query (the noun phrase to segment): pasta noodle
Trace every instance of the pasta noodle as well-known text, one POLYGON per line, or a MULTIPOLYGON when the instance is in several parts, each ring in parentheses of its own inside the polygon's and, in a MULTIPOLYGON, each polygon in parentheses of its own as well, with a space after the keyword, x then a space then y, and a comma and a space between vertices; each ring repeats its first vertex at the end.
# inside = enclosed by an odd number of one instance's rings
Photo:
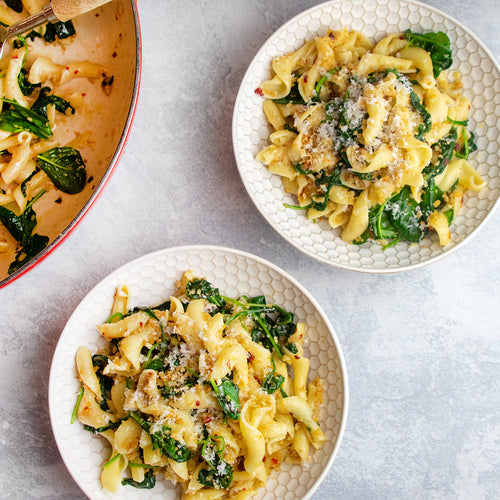
MULTIPOLYGON (((38 200, 48 192, 56 190, 62 195, 53 199, 60 204, 66 194, 73 195, 83 191, 87 182, 86 166, 80 152, 74 148, 70 134, 63 132, 73 130, 80 117, 77 103, 78 97, 70 81, 80 78, 92 83, 97 92, 109 93, 113 79, 102 65, 89 61, 71 61, 66 53, 68 46, 77 36, 72 21, 48 24, 13 40, 13 50, 3 56, 0 67, 0 97, 2 101, 0 112, 0 228, 1 252, 9 252, 5 259, 12 259, 7 273, 13 273, 25 264, 48 244, 50 237, 36 233, 38 200)), ((50 0, 22 0, 22 12, 15 12, 9 4, 0 7, 0 21, 6 25, 21 21, 25 17, 41 10, 50 0)), ((44 211, 51 213, 46 207, 50 202, 44 201, 44 211)))
POLYGON ((101 481, 103 488, 115 492, 123 485, 145 488, 153 487, 158 473, 181 484, 183 499, 224 498, 249 498, 265 485, 269 474, 283 462, 302 463, 309 459, 310 451, 324 446, 325 436, 318 421, 323 394, 323 382, 318 378, 308 383, 309 361, 304 352, 306 325, 294 322, 294 315, 277 305, 268 303, 264 296, 231 298, 224 296, 208 282, 188 271, 179 282, 177 291, 169 300, 157 306, 128 309, 129 289, 123 285, 116 290, 110 317, 98 330, 109 342, 108 346, 92 356, 88 347, 80 346, 76 354, 76 366, 82 386, 81 398, 76 404, 74 414, 91 432, 103 435, 111 445, 110 455, 102 470, 101 481))
POLYGON ((296 51, 275 58, 272 63, 273 75, 255 90, 264 98, 263 110, 271 129, 268 144, 255 156, 273 173, 281 176, 285 190, 297 198, 298 204, 285 207, 306 210, 308 219, 326 219, 332 228, 340 228, 342 240, 360 245, 368 240, 377 240, 385 246, 401 241, 418 242, 431 231, 435 231, 442 247, 450 243, 449 228, 462 204, 448 202, 460 185, 460 193, 482 190, 487 184, 467 159, 477 147, 474 135, 467 130, 470 101, 460 93, 461 81, 448 81, 445 70, 452 64, 449 38, 443 33, 418 34, 411 32, 389 34, 374 46, 362 33, 344 28, 306 42, 296 51))

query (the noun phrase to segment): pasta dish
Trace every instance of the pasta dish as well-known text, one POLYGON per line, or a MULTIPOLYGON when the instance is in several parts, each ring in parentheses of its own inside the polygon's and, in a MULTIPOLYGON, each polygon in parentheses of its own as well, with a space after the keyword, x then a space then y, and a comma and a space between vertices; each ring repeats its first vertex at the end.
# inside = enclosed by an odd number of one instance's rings
MULTIPOLYGON (((0 96, 2 100, 0 111, 0 252, 11 257, 8 273, 12 273, 21 267, 42 250, 49 243, 49 236, 37 233, 37 207, 41 198, 49 198, 57 205, 63 203, 65 196, 80 193, 91 179, 87 174, 85 162, 78 148, 85 138, 85 131, 77 129, 76 121, 89 100, 89 91, 75 85, 75 81, 87 80, 102 93, 109 94, 114 77, 106 75, 105 67, 87 60, 72 60, 65 56, 66 50, 77 35, 72 21, 50 23, 14 40, 12 51, 0 60, 0 96), (52 191, 58 194, 52 197, 47 194, 52 191)), ((12 0, 0 7, 0 22, 5 25, 11 25, 41 10, 48 2, 44 0, 12 0)))
POLYGON ((78 419, 90 432, 99 434, 109 441, 111 452, 102 469, 101 482, 105 489, 115 492, 123 485, 139 488, 153 488, 158 474, 182 485, 182 499, 249 498, 265 485, 269 474, 284 461, 299 463, 307 461, 311 450, 322 447, 325 437, 318 422, 323 393, 322 379, 308 382, 309 360, 304 354, 305 324, 295 322, 293 313, 267 301, 265 296, 231 298, 223 295, 207 281, 188 271, 183 276, 174 295, 164 303, 151 307, 139 307, 129 310, 129 289, 124 285, 117 287, 110 318, 97 329, 107 341, 107 346, 93 355, 87 347, 79 346, 76 355, 77 371, 82 384, 71 421, 78 419))
POLYGON ((358 244, 377 239, 385 248, 401 241, 418 242, 431 231, 436 231, 441 247, 451 242, 450 226, 460 210, 465 192, 482 190, 486 183, 468 160, 470 154, 477 149, 474 133, 467 129, 470 101, 461 94, 462 85, 456 73, 451 80, 445 71, 453 64, 449 38, 444 32, 421 34, 410 31, 390 34, 374 45, 361 33, 344 28, 306 42, 296 51, 275 58, 272 62, 272 77, 257 88, 255 92, 265 98, 262 109, 272 129, 268 144, 256 156, 270 171, 281 176, 285 190, 296 197, 297 205, 285 204, 287 208, 307 211, 308 220, 326 219, 332 228, 340 228, 343 241, 358 244))

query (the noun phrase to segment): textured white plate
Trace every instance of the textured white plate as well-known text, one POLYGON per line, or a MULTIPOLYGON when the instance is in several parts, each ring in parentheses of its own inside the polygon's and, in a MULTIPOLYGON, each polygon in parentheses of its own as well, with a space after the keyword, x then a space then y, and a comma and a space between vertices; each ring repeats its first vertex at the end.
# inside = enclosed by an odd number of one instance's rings
POLYGON ((419 267, 438 260, 459 247, 486 222, 500 195, 499 165, 500 143, 500 68, 489 51, 473 33, 448 15, 423 3, 407 0, 336 0, 318 5, 300 14, 285 24, 272 35, 256 55, 243 78, 234 108, 233 123, 233 143, 237 165, 244 184, 251 198, 261 213, 278 233, 304 253, 325 263, 351 270, 380 273, 406 270, 419 267), (410 28, 418 32, 443 31, 450 37, 454 62, 449 71, 460 71, 463 78, 465 96, 471 100, 470 127, 478 137, 478 151, 469 159, 489 184, 483 191, 466 196, 463 209, 452 226, 452 243, 444 249, 439 246, 436 238, 428 238, 418 244, 401 243, 384 251, 376 242, 366 243, 361 246, 349 245, 342 241, 338 232, 331 229, 326 221, 316 224, 306 219, 305 212, 283 208, 283 202, 295 204, 293 198, 285 193, 280 177, 269 172, 265 165, 255 160, 255 155, 268 143, 269 129, 262 110, 263 99, 255 94, 255 89, 270 76, 271 61, 274 57, 297 49, 307 40, 324 35, 329 28, 337 30, 344 26, 361 31, 375 42, 386 34, 410 28))
MULTIPOLYGON (((268 499, 287 499, 308 498, 318 486, 332 464, 341 441, 347 416, 348 398, 347 376, 342 352, 336 335, 329 321, 314 298, 293 278, 269 262, 244 252, 220 247, 206 246, 188 246, 168 249, 150 254, 129 263, 109 275, 84 298, 69 320, 61 335, 53 357, 49 386, 49 405, 52 429, 63 460, 76 482, 90 499, 108 499, 113 496, 101 488, 100 479, 101 468, 109 457, 104 440, 85 431, 79 422, 69 424, 79 388, 75 367, 75 353, 78 345, 88 345, 93 352, 103 344, 95 325, 105 321, 109 315, 116 286, 123 283, 128 284, 132 295, 130 307, 153 305, 167 300, 175 289, 175 283, 188 268, 206 278, 228 296, 263 293, 271 301, 279 304, 296 314, 296 319, 308 325, 308 339, 304 347, 311 360, 311 379, 320 376, 325 381, 325 394, 319 422, 326 435, 326 442, 323 448, 315 452, 310 462, 304 466, 284 464, 280 473, 271 474, 266 489, 255 498, 268 499)), ((145 490, 123 487, 115 497, 126 499, 179 499, 181 493, 168 480, 160 479, 153 490, 145 490)))

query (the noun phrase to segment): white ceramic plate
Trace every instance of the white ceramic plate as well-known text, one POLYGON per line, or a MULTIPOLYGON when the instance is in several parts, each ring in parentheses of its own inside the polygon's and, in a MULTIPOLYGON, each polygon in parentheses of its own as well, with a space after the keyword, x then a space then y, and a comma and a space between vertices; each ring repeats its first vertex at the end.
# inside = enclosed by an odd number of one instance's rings
MULTIPOLYGON (((101 488, 100 480, 101 469, 109 454, 104 439, 91 435, 79 422, 69 423, 80 385, 75 371, 75 355, 78 345, 87 345, 93 352, 102 345, 102 338, 96 330, 96 325, 106 320, 109 315, 116 285, 127 283, 133 296, 130 306, 156 304, 168 299, 175 288, 175 283, 188 268, 205 277, 228 296, 263 293, 272 301, 295 313, 297 319, 308 324, 308 339, 304 347, 311 360, 311 379, 320 376, 325 381, 325 392, 320 421, 326 436, 326 442, 323 448, 315 452, 308 466, 284 465, 281 472, 270 475, 266 489, 255 498, 268 499, 287 499, 308 498, 318 486, 332 464, 340 444, 346 422, 348 402, 348 389, 345 365, 338 339, 329 321, 314 298, 293 278, 272 264, 248 253, 226 248, 209 246, 187 246, 163 250, 145 256, 125 265, 107 277, 86 296, 72 315, 62 333, 53 357, 49 386, 49 405, 52 429, 63 460, 75 480, 88 497, 94 500, 108 499, 113 496, 101 488)), ((153 490, 139 490, 124 486, 114 498, 133 499, 179 499, 181 493, 168 480, 159 480, 153 490)))
POLYGON ((235 103, 233 119, 233 142, 237 165, 244 184, 251 198, 261 213, 276 231, 290 243, 306 254, 325 263, 351 270, 380 273, 406 270, 434 262, 458 248, 484 224, 500 196, 499 166, 500 162, 500 68, 489 51, 473 33, 448 15, 428 5, 410 0, 335 0, 318 5, 300 14, 285 24, 272 35, 255 56, 244 77, 235 103), (305 212, 283 208, 283 203, 295 204, 293 198, 285 193, 280 177, 269 172, 265 165, 255 160, 255 155, 268 143, 269 129, 262 110, 263 99, 254 92, 261 82, 270 78, 271 59, 297 49, 307 40, 326 33, 329 28, 337 30, 346 26, 362 32, 373 40, 378 40, 388 33, 410 29, 421 32, 444 31, 450 37, 454 62, 450 71, 458 70, 463 75, 464 95, 471 100, 470 127, 478 137, 478 151, 469 159, 489 184, 483 191, 466 196, 463 208, 452 227, 452 243, 444 249, 438 245, 437 238, 428 238, 418 244, 401 243, 384 251, 379 244, 373 242, 358 246, 344 243, 336 230, 332 230, 326 221, 316 224, 306 219, 305 212))

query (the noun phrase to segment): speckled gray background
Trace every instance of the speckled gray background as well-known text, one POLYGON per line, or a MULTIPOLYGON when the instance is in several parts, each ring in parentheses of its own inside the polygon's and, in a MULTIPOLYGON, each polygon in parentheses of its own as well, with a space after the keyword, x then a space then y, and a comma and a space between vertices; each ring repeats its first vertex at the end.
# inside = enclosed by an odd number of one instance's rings
MULTIPOLYGON (((170 246, 204 243, 230 246, 257 254, 288 271, 312 292, 334 324, 344 350, 349 375, 350 407, 347 428, 337 459, 313 499, 492 499, 500 497, 500 220, 498 210, 474 239, 439 263, 403 274, 374 276, 344 271, 313 261, 282 240, 256 210, 243 187, 233 157, 231 142, 232 107, 245 69, 263 42, 285 21, 318 2, 311 0, 141 0, 139 6, 143 43, 143 70, 141 92, 133 128, 119 167, 93 209, 65 243, 27 275, 1 290, 0 363, 0 499, 81 499, 85 498, 63 465, 51 433, 47 403, 47 388, 51 358, 59 335, 73 310, 89 290, 115 268, 148 252, 170 246)), ((500 3, 496 0, 434 0, 426 2, 457 18, 483 40, 496 58, 500 58, 500 3)))

